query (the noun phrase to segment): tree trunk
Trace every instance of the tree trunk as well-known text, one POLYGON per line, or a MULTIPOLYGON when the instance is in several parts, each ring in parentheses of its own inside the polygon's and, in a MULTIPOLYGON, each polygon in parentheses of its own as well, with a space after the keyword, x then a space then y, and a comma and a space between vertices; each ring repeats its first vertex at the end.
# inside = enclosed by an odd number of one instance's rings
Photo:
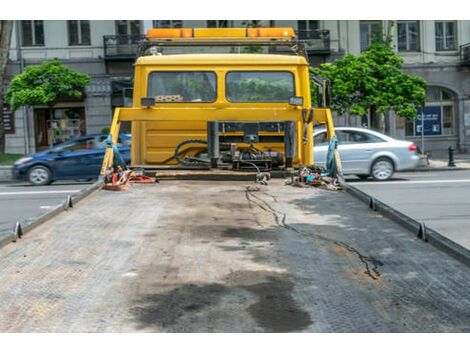
POLYGON ((4 81, 9 54, 13 24, 13 21, 5 20, 1 20, 0 23, 0 153, 4 153, 5 149, 5 138, 3 116, 3 109, 4 105, 3 98, 3 93, 4 81))
POLYGON ((384 114, 382 113, 377 113, 376 108, 377 107, 374 106, 370 107, 370 128, 375 129, 373 130, 379 131, 383 133, 385 132, 385 121, 384 114))

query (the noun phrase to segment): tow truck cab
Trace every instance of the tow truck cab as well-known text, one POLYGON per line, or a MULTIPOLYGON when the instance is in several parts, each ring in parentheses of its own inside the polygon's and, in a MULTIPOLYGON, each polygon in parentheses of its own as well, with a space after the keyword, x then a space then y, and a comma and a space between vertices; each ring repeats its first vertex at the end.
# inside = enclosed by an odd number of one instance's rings
MULTIPOLYGON (((296 51, 300 46, 291 28, 236 29, 154 29, 149 31, 135 64, 133 107, 116 109, 111 130, 112 138, 116 137, 121 122, 130 121, 132 125, 132 166, 146 168, 164 165, 227 167, 233 169, 255 167, 267 169, 279 169, 313 165, 313 122, 327 125, 331 137, 334 133, 330 111, 327 106, 327 81, 313 80, 318 88, 319 106, 312 108, 310 67, 302 52, 296 51), (166 54, 162 48, 170 46, 201 46, 205 45, 230 46, 239 48, 284 45, 293 46, 294 55, 283 55, 268 53, 210 53, 166 54)), ((112 165, 112 149, 108 149, 103 165, 102 174, 112 165)))

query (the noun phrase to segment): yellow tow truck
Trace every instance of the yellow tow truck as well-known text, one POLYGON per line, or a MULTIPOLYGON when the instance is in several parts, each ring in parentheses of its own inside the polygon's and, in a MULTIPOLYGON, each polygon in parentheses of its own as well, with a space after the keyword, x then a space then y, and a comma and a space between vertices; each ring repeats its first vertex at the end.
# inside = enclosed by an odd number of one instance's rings
MULTIPOLYGON (((327 81, 311 76, 303 45, 296 37, 292 28, 241 28, 219 29, 198 28, 194 29, 183 28, 179 29, 150 29, 141 47, 135 66, 133 106, 129 108, 116 108, 110 132, 115 144, 122 122, 130 122, 132 134, 132 167, 147 170, 158 169, 162 167, 242 169, 283 170, 313 165, 313 125, 326 125, 330 138, 334 136, 333 121, 329 105, 329 86, 327 81), (192 48, 208 47, 225 50, 225 53, 200 53, 166 54, 181 47, 192 48), (293 55, 270 53, 280 47, 289 47, 293 55), (316 107, 312 104, 311 85, 317 88, 316 107), (268 52, 258 53, 245 53, 264 51, 268 52)), ((102 168, 102 176, 113 167, 113 148, 108 148, 102 168)))

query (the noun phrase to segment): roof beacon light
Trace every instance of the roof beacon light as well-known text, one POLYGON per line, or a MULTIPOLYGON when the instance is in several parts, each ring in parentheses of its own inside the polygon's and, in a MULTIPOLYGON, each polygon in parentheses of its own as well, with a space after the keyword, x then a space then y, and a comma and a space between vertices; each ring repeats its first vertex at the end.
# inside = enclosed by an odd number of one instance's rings
POLYGON ((194 28, 154 28, 148 30, 146 37, 149 39, 176 40, 187 39, 217 39, 222 40, 230 38, 256 39, 269 38, 281 39, 283 40, 296 38, 293 28, 194 28))

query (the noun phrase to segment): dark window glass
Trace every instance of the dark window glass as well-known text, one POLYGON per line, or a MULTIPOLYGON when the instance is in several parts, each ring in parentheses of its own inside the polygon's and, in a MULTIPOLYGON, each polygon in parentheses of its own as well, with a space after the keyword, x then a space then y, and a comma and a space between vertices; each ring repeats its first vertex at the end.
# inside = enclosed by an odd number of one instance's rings
POLYGON ((182 28, 182 20, 157 20, 153 21, 154 25, 155 28, 182 28))
POLYGON ((439 22, 435 22, 435 35, 436 49, 437 51, 450 50, 456 50, 456 21, 441 21, 439 22))
POLYGON ((292 73, 288 72, 246 71, 232 71, 227 74, 226 79, 226 89, 227 99, 232 102, 288 102, 290 97, 295 96, 294 79, 292 73))
POLYGON ((229 26, 229 21, 227 20, 208 20, 207 23, 207 27, 210 28, 228 28, 229 26))
POLYGON ((34 21, 34 29, 35 45, 44 45, 44 36, 43 21, 34 21))
POLYGON ((21 21, 22 23, 22 42, 23 46, 30 46, 34 45, 33 42, 33 35, 32 22, 34 21, 26 20, 25 21, 21 21))
POLYGON ((90 28, 89 21, 75 20, 69 20, 68 23, 69 45, 90 45, 90 28))
POLYGON ((381 39, 382 35, 382 21, 360 21, 360 41, 361 51, 366 51, 371 44, 381 39))
POLYGON ((170 72, 158 71, 160 72, 153 72, 149 75, 148 86, 148 96, 155 97, 157 102, 215 102, 217 94, 216 76, 214 72, 186 71, 170 72))
POLYGON ((327 133, 325 132, 323 132, 318 134, 314 137, 314 145, 318 146, 323 145, 329 144, 328 143, 327 133))
POLYGON ((399 21, 397 26, 398 40, 398 51, 419 51, 420 48, 419 43, 419 21, 399 21))
POLYGON ((89 45, 91 44, 90 31, 90 21, 86 20, 87 21, 80 21, 81 27, 81 43, 84 45, 89 45))
POLYGON ((22 44, 24 46, 44 46, 44 36, 43 21, 36 21, 26 20, 21 22, 22 44))
POLYGON ((354 144, 367 143, 378 143, 383 142, 385 141, 381 138, 377 136, 367 133, 356 131, 348 131, 349 137, 349 142, 354 144))

